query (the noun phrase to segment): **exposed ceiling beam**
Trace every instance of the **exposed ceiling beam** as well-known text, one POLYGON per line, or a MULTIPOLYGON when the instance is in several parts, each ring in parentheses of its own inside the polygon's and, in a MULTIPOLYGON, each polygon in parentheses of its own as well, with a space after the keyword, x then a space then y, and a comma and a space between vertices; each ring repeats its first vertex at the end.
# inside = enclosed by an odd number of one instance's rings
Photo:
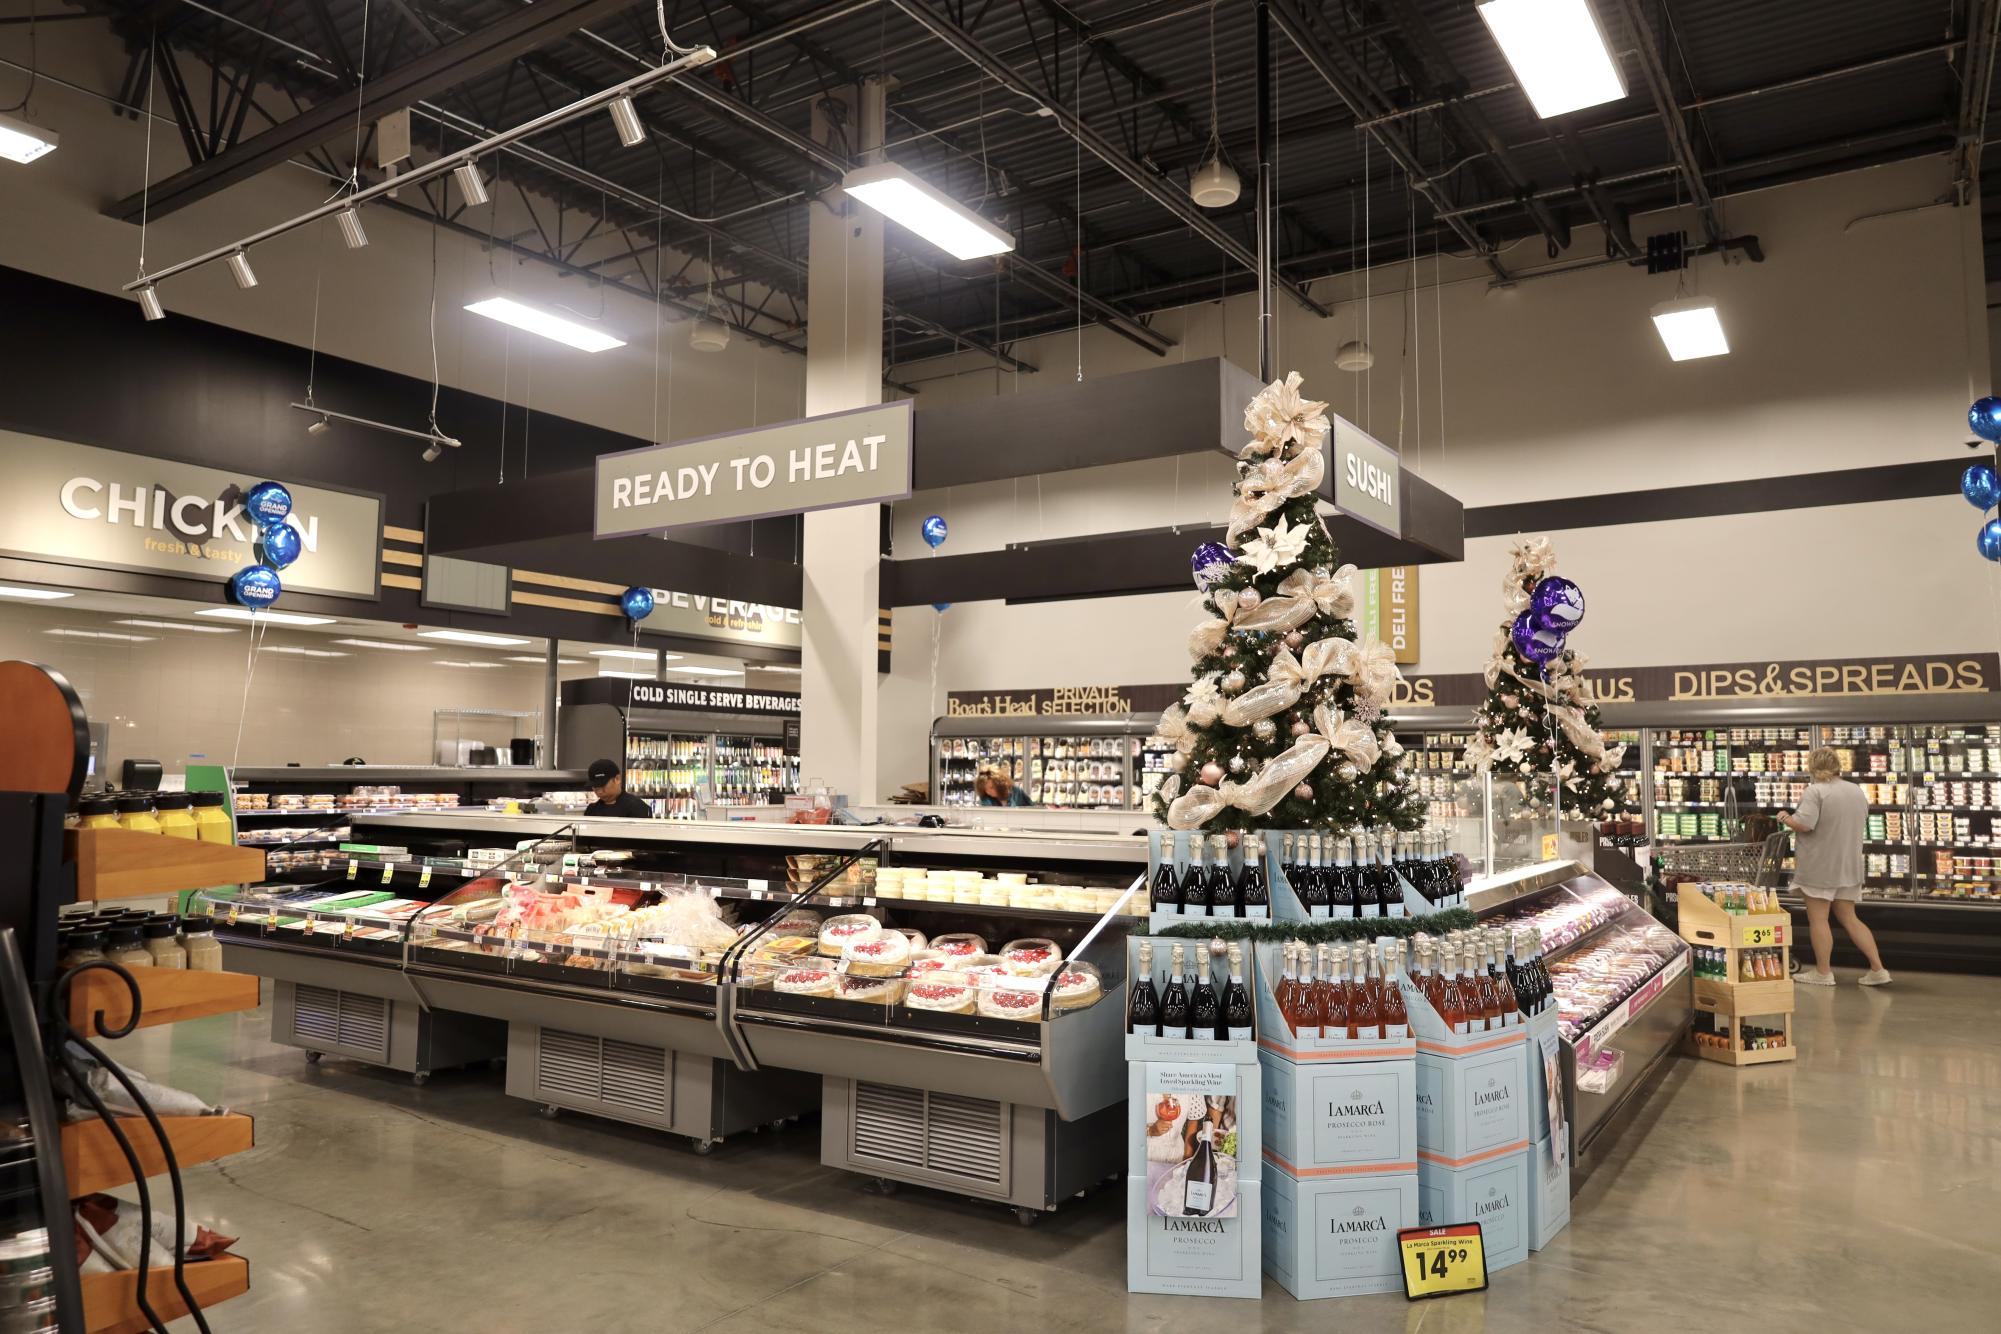
MULTIPOLYGON (((1255 272, 1259 263, 1253 251, 1221 228, 1179 187, 1132 159, 1090 125, 1073 108, 1036 90, 1014 67, 1001 60, 971 34, 922 0, 890 0, 894 5, 967 60, 1013 92, 1043 108, 1072 138, 1153 200, 1181 218, 1194 231, 1238 263, 1255 272)), ((1295 301, 1318 316, 1326 317, 1332 312, 1296 284, 1285 280, 1279 285, 1295 301)))
POLYGON ((190 166, 110 206, 107 215, 134 222, 143 210, 155 220, 261 173, 352 128, 453 87, 564 36, 579 25, 629 7, 630 0, 542 0, 371 79, 356 100, 336 95, 224 152, 190 166))
MULTIPOLYGON (((1658 39, 1641 10, 1640 0, 1616 0, 1627 22, 1643 73, 1683 183, 1698 210, 1706 240, 1713 245, 1721 239, 1722 230, 1714 202, 1663 61, 1658 39)), ((1981 5, 1991 0, 1974 0, 1981 5)))
POLYGON ((1962 68, 1954 164, 1954 192, 1959 205, 1972 202, 1979 178, 1985 127, 1995 70, 1997 33, 2001 33, 2001 4, 1994 0, 1971 0, 1968 10, 1967 49, 1962 68))
POLYGON ((1271 13, 1283 32, 1305 58, 1309 66, 1345 102, 1358 121, 1375 121, 1369 132, 1403 169, 1409 182, 1452 227, 1466 245, 1490 267, 1496 277, 1505 281, 1509 276, 1494 253, 1494 247, 1475 225, 1454 214, 1452 196, 1422 163, 1396 123, 1380 119, 1390 106, 1387 98, 1367 80, 1350 74, 1335 58, 1334 48, 1311 27, 1303 13, 1289 0, 1272 0, 1271 13))

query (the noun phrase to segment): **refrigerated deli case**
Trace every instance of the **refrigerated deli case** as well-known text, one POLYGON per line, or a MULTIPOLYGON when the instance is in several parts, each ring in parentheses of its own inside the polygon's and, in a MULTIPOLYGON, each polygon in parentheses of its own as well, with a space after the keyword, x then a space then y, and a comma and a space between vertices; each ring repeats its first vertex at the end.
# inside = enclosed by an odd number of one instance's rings
POLYGON ((942 717, 933 721, 932 732, 932 804, 971 808, 981 803, 974 784, 982 770, 1004 770, 1034 806, 1061 809, 1138 810, 1164 777, 1170 749, 1148 744, 1160 718, 1157 713, 1140 713, 1116 718, 942 717))
POLYGON ((1556 861, 1473 881, 1467 888, 1467 905, 1485 925, 1531 926, 1540 932, 1557 1004, 1556 1040, 1565 1123, 1570 1127, 1573 1153, 1588 1165, 1597 1142, 1665 1060, 1686 1047, 1693 1009, 1689 946, 1603 878, 1576 861, 1556 861))
POLYGON ((873 1178, 935 1186, 1012 1205, 1030 1217, 1119 1170, 1123 940, 1145 866, 1145 840, 1125 834, 746 824, 423 814, 356 819, 369 854, 330 852, 278 883, 206 895, 230 969, 276 978, 273 1040, 425 1075, 444 1065, 505 1056, 509 1095, 685 1135, 702 1150, 723 1137, 822 1108, 823 1161, 873 1178))

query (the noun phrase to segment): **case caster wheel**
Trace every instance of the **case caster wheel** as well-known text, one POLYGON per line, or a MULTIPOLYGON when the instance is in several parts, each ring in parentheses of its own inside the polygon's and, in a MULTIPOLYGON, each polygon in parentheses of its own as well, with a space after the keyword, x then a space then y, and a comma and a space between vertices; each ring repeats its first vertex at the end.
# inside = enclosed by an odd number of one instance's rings
POLYGON ((322 1052, 314 1050, 307 1050, 304 1054, 304 1058, 309 1065, 316 1065, 322 1060, 323 1056, 322 1052))
POLYGON ((537 1108, 537 1114, 544 1119, 553 1121, 559 1117, 561 1109, 553 1104, 545 1104, 537 1108))
POLYGON ((1043 1217, 1042 1211, 1024 1206, 1016 1206, 1013 1212, 1018 1224, 1025 1227, 1035 1226, 1043 1217))
POLYGON ((768 1123, 765 1128, 773 1132, 778 1132, 783 1130, 787 1126, 788 1122, 786 1118, 779 1118, 768 1123))
POLYGON ((890 1196, 897 1193, 900 1183, 890 1179, 881 1177, 876 1177, 868 1180, 864 1187, 865 1191, 882 1196, 890 1196))
POLYGON ((692 1139, 690 1143, 692 1151, 699 1156, 708 1156, 713 1150, 719 1141, 712 1139, 692 1139))
POLYGON ((428 1084, 431 1077, 430 1072, 419 1071, 412 1073, 411 1080, 412 1084, 417 1087, 423 1087, 428 1084))

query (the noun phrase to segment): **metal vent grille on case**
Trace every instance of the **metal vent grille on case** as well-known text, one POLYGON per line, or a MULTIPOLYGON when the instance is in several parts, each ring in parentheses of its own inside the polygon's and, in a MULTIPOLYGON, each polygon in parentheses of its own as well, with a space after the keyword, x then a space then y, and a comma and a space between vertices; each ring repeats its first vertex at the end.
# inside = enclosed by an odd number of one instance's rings
POLYGON ((388 1054, 390 1003, 380 998, 300 983, 294 987, 293 1036, 328 1050, 344 1049, 386 1059, 388 1054))
POLYGON ((998 1185, 1004 1178, 1006 1129, 1002 1105, 996 1101, 857 1081, 854 1085, 851 1158, 922 1169, 971 1181, 998 1185))
POLYGON ((670 1109, 671 1055, 663 1049, 545 1028, 538 1030, 537 1091, 553 1099, 589 1102, 666 1117, 670 1109))

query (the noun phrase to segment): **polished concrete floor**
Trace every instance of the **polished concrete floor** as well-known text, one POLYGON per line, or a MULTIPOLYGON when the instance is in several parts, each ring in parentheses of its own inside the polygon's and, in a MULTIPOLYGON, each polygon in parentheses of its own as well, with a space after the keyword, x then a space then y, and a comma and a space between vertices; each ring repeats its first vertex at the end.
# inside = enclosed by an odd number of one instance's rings
POLYGON ((1680 1059, 1577 1198, 1569 1232, 1526 1264, 1495 1274, 1490 1292, 1407 1305, 1399 1294, 1300 1304, 1267 1279, 1263 1303, 1127 1296, 1121 1198, 1104 1190, 1026 1229, 1005 1211, 911 1188, 886 1199, 818 1163, 816 1123, 734 1139, 701 1158, 679 1141, 578 1116, 544 1122, 529 1104, 505 1097, 497 1072, 441 1074, 420 1090, 403 1077, 333 1060, 311 1068, 296 1050, 269 1044, 261 1013, 149 1030, 114 1046, 148 1073, 257 1116, 254 1151, 186 1173, 193 1212, 232 1235, 252 1262, 252 1292, 212 1313, 214 1330, 357 1334, 364 1331, 603 1332, 1088 1331, 1225 1328, 1462 1331, 1992 1331, 2001 1327, 2001 980, 1905 974, 1888 990, 1861 990, 1848 972, 1836 990, 1799 989, 1800 1062, 1742 1070, 1680 1059))

